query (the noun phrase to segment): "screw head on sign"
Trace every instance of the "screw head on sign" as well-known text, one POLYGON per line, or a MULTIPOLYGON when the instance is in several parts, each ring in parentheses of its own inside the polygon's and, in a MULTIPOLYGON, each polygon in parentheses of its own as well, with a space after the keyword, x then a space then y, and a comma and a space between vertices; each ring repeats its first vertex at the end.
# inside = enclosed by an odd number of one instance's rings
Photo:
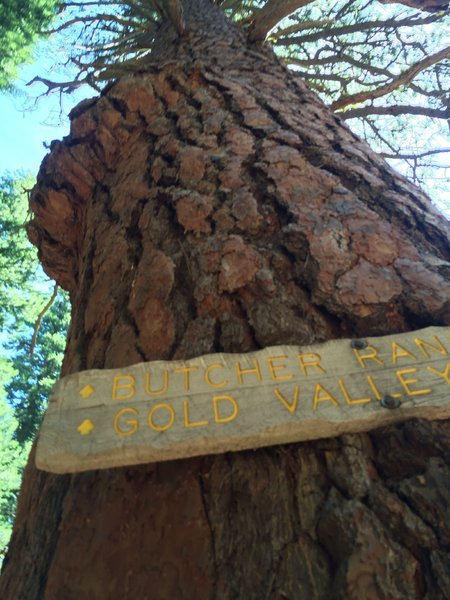
POLYGON ((401 404, 401 400, 397 397, 394 397, 388 394, 385 394, 382 398, 380 402, 382 407, 390 409, 395 409, 399 408, 401 404))
POLYGON ((366 340, 360 339, 356 339, 351 341, 351 348, 354 349, 363 349, 367 347, 368 346, 368 342, 366 340))

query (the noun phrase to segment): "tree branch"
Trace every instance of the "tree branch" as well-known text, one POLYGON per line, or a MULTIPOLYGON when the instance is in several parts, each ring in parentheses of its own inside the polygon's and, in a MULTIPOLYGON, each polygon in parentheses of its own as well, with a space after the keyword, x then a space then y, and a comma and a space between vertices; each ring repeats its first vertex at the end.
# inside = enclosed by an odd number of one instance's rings
POLYGON ((45 95, 56 89, 60 90, 64 92, 71 93, 76 89, 86 83, 84 80, 75 80, 63 82, 54 82, 45 78, 36 76, 25 85, 30 86, 36 83, 43 83, 47 87, 47 91, 45 95))
POLYGON ((402 4, 422 11, 429 12, 436 12, 443 11, 447 10, 449 6, 449 2, 445 0, 378 0, 383 4, 402 4))
POLYGON ((82 0, 78 2, 76 1, 70 1, 64 2, 58 5, 58 8, 60 12, 69 7, 79 7, 83 8, 89 6, 94 6, 98 7, 100 5, 121 5, 124 3, 120 0, 94 0, 88 1, 82 0))
POLYGON ((29 355, 32 356, 36 345, 37 337, 40 327, 42 320, 46 313, 50 308, 55 300, 59 289, 58 283, 55 283, 52 295, 48 302, 41 311, 38 316, 35 324, 32 339, 30 344, 29 355))
POLYGON ((252 41, 263 41, 270 30, 274 28, 281 20, 294 12, 298 9, 312 2, 314 0, 284 0, 281 2, 278 0, 268 0, 263 8, 254 13, 249 31, 249 39, 252 41))
POLYGON ((171 22, 180 36, 183 36, 186 30, 186 26, 183 8, 181 0, 152 0, 155 6, 161 15, 171 22))
POLYGON ((331 17, 326 19, 305 21, 299 22, 295 24, 282 29, 278 29, 274 32, 272 32, 270 37, 277 39, 282 36, 286 36, 297 32, 306 30, 311 29, 315 29, 331 25, 335 21, 331 17))
POLYGON ((442 153, 450 153, 450 148, 439 148, 416 154, 412 154, 394 153, 394 154, 383 152, 378 153, 381 157, 386 158, 393 159, 410 160, 414 160, 422 158, 427 156, 434 155, 442 153))
POLYGON ((446 58, 450 57, 450 47, 447 47, 434 54, 426 57, 396 77, 390 82, 376 89, 366 92, 362 92, 342 97, 330 105, 331 109, 335 111, 342 109, 352 104, 362 103, 367 100, 373 100, 392 92, 402 86, 406 86, 421 72, 436 63, 446 58))
POLYGON ((131 20, 123 19, 115 15, 101 13, 103 14, 96 14, 91 16, 79 17, 75 17, 63 23, 59 26, 55 28, 50 30, 46 30, 40 33, 47 35, 54 34, 62 31, 70 27, 75 24, 80 23, 88 23, 110 21, 117 23, 125 27, 135 26, 137 24, 131 20))
POLYGON ((349 55, 345 54, 341 52, 341 53, 323 58, 302 59, 290 58, 285 59, 287 64, 292 64, 304 67, 326 65, 332 64, 347 63, 360 69, 378 75, 383 75, 387 77, 393 77, 393 74, 388 71, 387 69, 378 67, 358 60, 349 55))
POLYGON ((328 29, 323 29, 317 32, 300 36, 284 37, 278 39, 276 44, 281 45, 301 44, 307 42, 316 41, 331 37, 358 32, 386 29, 395 29, 401 27, 414 27, 418 25, 423 25, 432 23, 440 18, 436 15, 432 15, 425 17, 420 17, 416 14, 402 19, 391 18, 384 21, 378 20, 361 22, 328 29))
POLYGON ((340 117, 345 120, 353 118, 358 118, 373 115, 386 115, 395 116, 408 114, 425 116, 433 118, 438 118, 446 120, 450 118, 450 109, 443 110, 426 107, 407 105, 381 106, 368 106, 347 110, 339 113, 340 117))

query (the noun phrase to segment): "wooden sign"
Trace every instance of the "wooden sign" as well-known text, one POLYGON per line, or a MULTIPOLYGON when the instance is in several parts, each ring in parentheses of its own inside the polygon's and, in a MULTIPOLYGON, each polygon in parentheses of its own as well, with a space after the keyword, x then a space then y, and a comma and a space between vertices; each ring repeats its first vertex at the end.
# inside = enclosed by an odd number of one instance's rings
POLYGON ((36 459, 38 468, 57 473, 63 473, 151 462, 335 436, 344 433, 365 431, 409 418, 444 419, 450 417, 450 327, 432 327, 418 331, 364 340, 337 340, 314 346, 277 346, 246 354, 212 354, 185 361, 156 361, 113 370, 90 370, 68 376, 56 383, 39 436, 36 459))

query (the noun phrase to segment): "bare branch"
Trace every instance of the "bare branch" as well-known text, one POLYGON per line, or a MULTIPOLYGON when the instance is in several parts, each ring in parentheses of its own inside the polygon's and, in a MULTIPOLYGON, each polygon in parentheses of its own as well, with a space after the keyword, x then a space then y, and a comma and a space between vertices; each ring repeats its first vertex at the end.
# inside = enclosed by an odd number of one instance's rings
POLYGON ((64 2, 58 5, 59 10, 62 11, 69 7, 81 7, 83 8, 89 6, 99 6, 99 4, 104 5, 121 5, 124 3, 119 0, 93 0, 91 1, 82 1, 78 2, 74 1, 70 1, 64 2))
POLYGON ((123 19, 115 15, 102 13, 103 14, 97 14, 90 16, 81 17, 76 17, 72 19, 66 21, 59 26, 53 29, 44 31, 41 33, 46 35, 53 34, 60 32, 70 27, 75 24, 80 23, 86 23, 110 21, 115 22, 125 27, 129 27, 136 26, 135 22, 131 20, 123 19))
POLYGON ((438 118, 446 120, 450 118, 450 109, 444 110, 434 109, 430 107, 415 106, 409 105, 377 106, 369 106, 347 110, 339 113, 340 118, 345 119, 359 118, 374 115, 386 115, 395 116, 408 114, 426 116, 432 118, 438 118))
POLYGON ((321 74, 319 75, 301 71, 297 70, 292 73, 304 79, 313 80, 317 80, 312 84, 315 85, 321 81, 333 81, 341 83, 342 85, 346 85, 348 82, 344 77, 336 74, 321 74))
POLYGON ((408 85, 418 74, 434 64, 446 58, 450 57, 450 47, 447 47, 434 54, 426 57, 396 77, 390 82, 376 89, 370 91, 357 93, 342 97, 331 105, 331 109, 335 111, 342 109, 349 105, 363 102, 367 100, 373 100, 392 92, 402 86, 408 85))
POLYGON ((76 89, 86 83, 82 80, 75 80, 63 82, 54 82, 45 78, 37 76, 30 81, 25 85, 31 86, 37 83, 43 83, 47 88, 47 94, 56 89, 60 90, 64 92, 71 93, 76 89))
POLYGON ((186 23, 185 23, 183 7, 181 0, 152 0, 155 6, 162 16, 169 20, 175 28, 179 35, 179 36, 183 36, 186 30, 186 23))
POLYGON ((375 135, 375 137, 389 148, 393 153, 397 152, 397 151, 394 145, 381 133, 379 128, 371 119, 365 118, 364 118, 363 122, 367 125, 368 125, 375 135))
POLYGON ((227 10, 228 9, 233 8, 240 4, 242 0, 223 0, 221 1, 219 0, 219 4, 223 10, 227 10))
POLYGON ((292 64, 305 67, 312 66, 316 66, 341 63, 347 63, 360 69, 371 73, 388 77, 392 77, 395 76, 384 68, 377 67, 368 63, 361 61, 359 61, 351 56, 343 53, 333 55, 323 58, 305 59, 301 60, 293 58, 289 58, 286 60, 287 64, 292 64))
POLYGON ((421 17, 416 14, 402 19, 393 18, 384 20, 370 21, 361 22, 328 29, 322 29, 321 31, 300 36, 284 37, 277 39, 277 45, 283 45, 300 44, 307 42, 316 41, 331 37, 358 32, 389 29, 393 29, 401 27, 414 27, 418 25, 423 25, 435 22, 439 19, 439 15, 431 15, 427 17, 421 17))
POLYGON ((392 153, 381 152, 378 154, 384 158, 394 159, 409 160, 414 160, 422 158, 433 155, 444 153, 450 153, 450 148, 439 148, 419 153, 409 154, 400 152, 391 154, 392 153))
POLYGON ((34 328, 32 339, 30 344, 29 355, 32 356, 36 345, 37 337, 41 324, 42 320, 46 313, 50 308, 55 300, 59 289, 58 283, 55 283, 52 295, 48 302, 40 312, 38 315, 34 328))
POLYGON ((270 37, 275 39, 275 40, 282 36, 286 36, 296 32, 311 29, 323 28, 330 25, 334 22, 334 19, 328 18, 330 19, 303 21, 282 29, 278 29, 271 33, 270 37))
POLYGON ((449 6, 449 2, 445 0, 378 0, 384 4, 390 4, 397 3, 405 5, 422 11, 429 12, 436 12, 443 11, 447 10, 449 6))
POLYGON ((314 0, 284 0, 281 2, 278 0, 268 0, 263 8, 254 13, 251 26, 249 32, 249 39, 252 41, 263 41, 270 30, 274 28, 283 18, 294 12, 298 9, 312 2, 314 0))

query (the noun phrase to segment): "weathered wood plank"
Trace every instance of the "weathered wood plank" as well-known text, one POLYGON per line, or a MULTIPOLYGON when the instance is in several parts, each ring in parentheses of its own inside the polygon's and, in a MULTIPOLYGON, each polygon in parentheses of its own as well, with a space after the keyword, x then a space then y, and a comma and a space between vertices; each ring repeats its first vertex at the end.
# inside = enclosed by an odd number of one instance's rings
POLYGON ((212 354, 186 361, 156 361, 114 370, 96 370, 81 372, 64 378, 56 384, 39 435, 36 459, 38 468, 58 473, 72 472, 157 461, 335 436, 343 433, 365 431, 409 418, 444 419, 450 417, 450 327, 432 327, 418 331, 366 340, 367 346, 346 340, 338 340, 306 347, 278 346, 247 354, 212 354))

